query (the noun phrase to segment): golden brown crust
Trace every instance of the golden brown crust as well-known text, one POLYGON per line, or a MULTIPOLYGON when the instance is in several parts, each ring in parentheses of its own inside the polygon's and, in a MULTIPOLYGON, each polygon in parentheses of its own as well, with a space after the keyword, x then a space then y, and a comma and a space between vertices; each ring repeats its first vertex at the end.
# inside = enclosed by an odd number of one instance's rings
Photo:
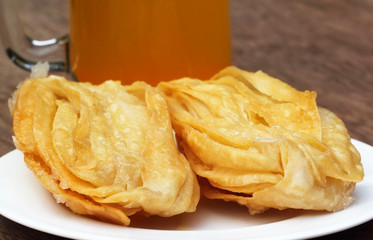
POLYGON ((53 194, 57 201, 63 203, 77 213, 89 215, 125 225, 129 224, 129 216, 141 211, 151 215, 171 216, 185 212, 195 211, 199 198, 199 186, 195 176, 184 156, 178 152, 174 139, 169 113, 165 100, 157 89, 141 82, 125 87, 118 82, 109 81, 97 86, 86 83, 71 82, 59 77, 51 76, 47 78, 29 79, 25 81, 15 95, 16 100, 13 112, 13 121, 16 147, 25 153, 25 162, 41 181, 53 194))
POLYGON ((232 67, 228 67, 207 81, 186 78, 166 83, 160 83, 158 87, 163 91, 169 104, 172 120, 180 145, 197 175, 208 180, 202 186, 202 193, 209 198, 235 201, 248 207, 251 213, 259 213, 269 208, 283 209, 290 208, 336 211, 342 209, 351 204, 353 197, 351 197, 356 182, 361 181, 364 176, 359 154, 351 143, 347 130, 342 121, 329 111, 316 105, 316 93, 307 91, 301 92, 284 83, 261 72, 251 73, 232 67))

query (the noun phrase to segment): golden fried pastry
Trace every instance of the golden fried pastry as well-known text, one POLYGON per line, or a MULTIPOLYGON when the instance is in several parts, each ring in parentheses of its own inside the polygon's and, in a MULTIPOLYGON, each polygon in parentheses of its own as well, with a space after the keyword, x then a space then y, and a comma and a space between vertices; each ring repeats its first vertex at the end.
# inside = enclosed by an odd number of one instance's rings
POLYGON ((104 220, 126 225, 130 223, 128 216, 141 212, 147 215, 171 216, 185 212, 194 212, 199 199, 199 186, 197 180, 186 159, 177 149, 166 102, 158 90, 142 82, 137 82, 129 86, 121 86, 119 82, 109 81, 97 86, 86 83, 71 82, 56 76, 45 78, 27 79, 14 94, 13 123, 16 147, 24 153, 26 163, 43 184, 53 195, 59 203, 63 203, 76 213, 93 216, 104 220))
POLYGON ((260 71, 253 73, 244 71, 234 67, 228 67, 217 74, 210 80, 204 81, 187 78, 161 83, 158 86, 165 94, 169 107, 173 124, 181 149, 186 155, 195 173, 200 176, 202 193, 209 198, 237 202, 248 207, 250 213, 255 214, 270 208, 281 209, 291 208, 336 211, 347 207, 353 200, 352 193, 357 182, 361 181, 364 176, 359 154, 351 143, 350 138, 342 121, 331 112, 316 105, 316 93, 309 91, 298 91, 285 83, 260 71))

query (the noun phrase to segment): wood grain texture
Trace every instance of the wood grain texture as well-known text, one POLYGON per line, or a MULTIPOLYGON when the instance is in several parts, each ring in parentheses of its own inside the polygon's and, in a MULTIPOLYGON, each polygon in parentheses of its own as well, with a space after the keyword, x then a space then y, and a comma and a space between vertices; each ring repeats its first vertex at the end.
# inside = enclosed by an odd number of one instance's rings
MULTIPOLYGON (((373 1, 369 0, 260 0, 231 0, 231 13, 232 41, 234 65, 250 71, 261 70, 286 82, 301 90, 315 90, 318 94, 318 104, 330 109, 343 119, 352 137, 367 143, 373 146, 373 1)), ((25 31, 34 38, 44 39, 62 35, 68 31, 68 1, 58 0, 38 0, 28 1, 22 0, 20 6, 20 15, 25 24, 25 31)), ((0 107, 2 111, 0 118, 0 156, 14 149, 12 141, 11 117, 7 110, 7 100, 20 82, 27 77, 28 73, 13 65, 7 58, 4 51, 0 51, 0 107)), ((20 225, 0 216, 0 239, 64 239, 27 228, 20 225)), ((373 239, 373 220, 352 229, 317 239, 373 239)))
POLYGON ((232 36, 235 65, 251 71, 262 70, 289 83, 300 90, 315 90, 318 94, 318 104, 330 109, 343 119, 350 131, 352 137, 368 143, 373 144, 373 125, 373 91, 373 17, 371 12, 373 5, 373 1, 341 1, 323 0, 295 1, 281 0, 277 1, 269 0, 261 0, 259 4, 255 1, 231 1, 232 12, 232 36))

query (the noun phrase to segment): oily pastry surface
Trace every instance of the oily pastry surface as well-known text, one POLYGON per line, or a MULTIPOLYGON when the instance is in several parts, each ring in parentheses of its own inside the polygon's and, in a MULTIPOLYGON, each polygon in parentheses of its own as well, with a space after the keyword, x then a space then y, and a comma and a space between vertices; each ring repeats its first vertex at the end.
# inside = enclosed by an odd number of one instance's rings
POLYGON ((46 78, 36 78, 25 80, 14 95, 12 113, 16 147, 24 153, 26 163, 43 184, 53 195, 58 203, 63 203, 76 213, 93 216, 104 220, 126 225, 130 223, 129 216, 141 212, 147 215, 171 216, 185 212, 194 212, 199 199, 199 187, 197 180, 186 159, 177 149, 174 137, 167 105, 159 90, 140 81, 125 87, 114 81, 107 81, 100 85, 72 82, 56 76, 51 76, 46 78))
POLYGON ((244 71, 234 67, 228 67, 206 81, 187 78, 161 83, 157 86, 162 90, 166 98, 181 151, 185 153, 194 171, 201 179, 201 189, 203 194, 209 198, 237 202, 248 207, 251 214, 262 212, 269 208, 284 209, 289 208, 337 211, 350 205, 353 200, 352 193, 356 183, 362 180, 364 174, 359 153, 351 143, 346 127, 338 117, 329 110, 316 106, 316 93, 311 91, 299 91, 285 83, 260 71, 253 73, 244 71))

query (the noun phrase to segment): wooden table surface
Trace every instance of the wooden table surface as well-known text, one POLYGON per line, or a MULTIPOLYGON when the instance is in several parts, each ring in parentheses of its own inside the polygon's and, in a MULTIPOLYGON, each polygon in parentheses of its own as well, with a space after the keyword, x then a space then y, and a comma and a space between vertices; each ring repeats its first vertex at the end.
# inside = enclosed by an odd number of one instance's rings
MULTIPOLYGON (((250 71, 262 70, 267 73, 289 83, 300 90, 315 90, 318 94, 318 104, 335 112, 345 123, 352 137, 373 146, 373 4, 372 0, 262 0, 231 0, 231 16, 232 38, 234 65, 250 71)), ((65 34, 68 30, 68 1, 54 0, 39 0, 27 1, 23 0, 20 9, 21 18, 25 23, 25 32, 35 38, 43 39, 65 34)), ((14 149, 11 138, 12 134, 12 122, 11 117, 7 110, 7 100, 19 82, 29 74, 13 65, 7 58, 4 51, 0 51, 0 108, 2 112, 0 116, 0 156, 14 149)), ((0 215, 0 239, 63 239, 22 226, 0 215)), ((357 227, 327 236, 318 239, 373 239, 373 220, 357 227)), ((2 192, 0 197, 6 197, 6 193, 2 192)))

